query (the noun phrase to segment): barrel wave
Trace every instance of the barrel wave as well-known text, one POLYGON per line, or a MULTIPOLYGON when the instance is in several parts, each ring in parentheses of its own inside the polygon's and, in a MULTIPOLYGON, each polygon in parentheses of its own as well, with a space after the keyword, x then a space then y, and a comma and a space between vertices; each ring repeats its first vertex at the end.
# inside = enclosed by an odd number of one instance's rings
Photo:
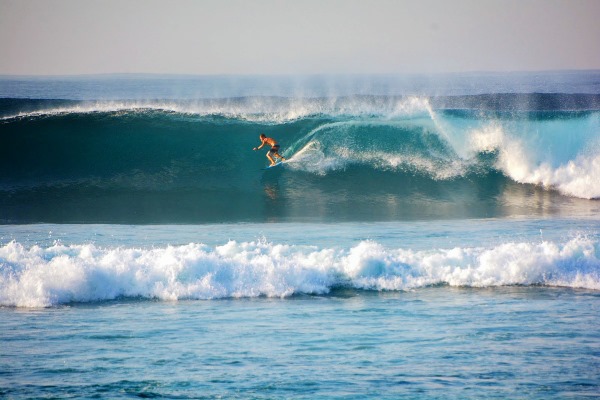
MULTIPOLYGON (((525 215, 532 212, 531 198, 552 197, 552 205, 564 203, 576 208, 590 209, 600 196, 600 116, 598 95, 545 95, 524 97, 520 95, 447 97, 443 98, 366 96, 317 98, 251 97, 196 101, 94 101, 7 99, 0 100, 0 135, 3 145, 0 152, 1 223, 65 222, 150 223, 191 223, 260 221, 387 220, 525 215), (261 132, 278 139, 289 162, 276 170, 262 171, 267 162, 263 152, 253 152, 261 132)), ((537 202, 535 210, 549 211, 545 205, 537 202)))

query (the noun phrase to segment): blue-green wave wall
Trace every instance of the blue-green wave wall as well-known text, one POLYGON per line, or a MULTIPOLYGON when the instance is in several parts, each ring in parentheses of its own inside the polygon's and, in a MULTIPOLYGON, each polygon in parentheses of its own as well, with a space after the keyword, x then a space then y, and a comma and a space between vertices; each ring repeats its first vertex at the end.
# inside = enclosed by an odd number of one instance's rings
MULTIPOLYGON (((528 212, 527 198, 541 193, 574 202, 597 197, 598 185, 577 186, 577 179, 595 178, 595 151, 600 135, 598 110, 535 110, 434 108, 435 102, 365 99, 341 105, 321 102, 318 107, 299 106, 300 111, 289 113, 289 105, 269 110, 248 107, 248 100, 232 100, 201 112, 162 106, 92 105, 69 101, 3 99, 0 132, 0 223, 44 222, 190 223, 248 221, 382 220, 424 218, 484 217, 528 212), (284 166, 265 171, 266 149, 255 152, 260 132, 275 138, 282 144, 282 154, 291 160, 284 166), (581 169, 566 179, 561 168, 570 163, 581 169)), ((277 99, 269 99, 270 106, 279 104, 277 99)))

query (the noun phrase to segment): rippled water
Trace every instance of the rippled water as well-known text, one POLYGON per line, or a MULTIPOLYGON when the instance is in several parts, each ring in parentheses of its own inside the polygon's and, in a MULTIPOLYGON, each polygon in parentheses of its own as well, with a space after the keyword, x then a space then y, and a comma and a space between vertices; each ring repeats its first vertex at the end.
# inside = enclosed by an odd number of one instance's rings
POLYGON ((90 305, 80 304, 42 310, 0 309, 3 326, 1 334, 0 394, 12 398, 76 397, 263 398, 556 398, 596 396, 600 387, 598 372, 600 357, 599 293, 582 290, 520 287, 477 289, 438 287, 411 292, 358 292, 344 289, 327 296, 300 295, 284 300, 267 298, 207 301, 154 302, 127 300, 90 305))

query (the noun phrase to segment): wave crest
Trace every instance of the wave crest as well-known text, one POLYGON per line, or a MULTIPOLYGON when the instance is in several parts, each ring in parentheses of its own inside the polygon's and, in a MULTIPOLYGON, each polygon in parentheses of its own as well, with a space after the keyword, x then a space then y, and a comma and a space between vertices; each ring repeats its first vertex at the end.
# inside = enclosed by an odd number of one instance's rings
POLYGON ((138 112, 152 111, 174 113, 200 117, 215 116, 252 122, 275 123, 287 123, 314 116, 327 116, 331 117, 350 116, 358 117, 365 116, 375 116, 389 118, 401 117, 426 112, 430 109, 429 100, 423 97, 393 97, 355 96, 336 98, 294 98, 272 97, 249 97, 222 99, 190 100, 143 100, 85 101, 78 102, 70 101, 42 101, 36 106, 29 105, 23 110, 2 110, 1 120, 77 114, 138 112))

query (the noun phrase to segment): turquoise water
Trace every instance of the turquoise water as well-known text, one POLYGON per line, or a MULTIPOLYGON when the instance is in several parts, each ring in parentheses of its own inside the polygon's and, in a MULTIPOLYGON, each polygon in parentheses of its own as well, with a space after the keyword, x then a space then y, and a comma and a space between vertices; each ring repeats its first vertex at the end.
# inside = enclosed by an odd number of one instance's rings
POLYGON ((527 398, 593 398, 598 392, 600 285, 600 220, 590 217, 572 219, 492 219, 488 220, 313 224, 123 225, 4 225, 0 230, 3 267, 0 318, 4 324, 0 334, 0 388, 6 398, 118 398, 141 397, 176 398, 527 398))
POLYGON ((550 288, 509 287, 476 289, 437 287, 407 292, 362 292, 339 290, 325 296, 300 295, 285 299, 229 299, 206 301, 153 302, 129 300, 90 305, 78 304, 50 309, 1 309, 3 325, 0 337, 3 344, 0 381, 1 393, 8 398, 149 398, 401 398, 591 398, 597 396, 600 353, 598 316, 600 301, 597 291, 550 288))
POLYGON ((413 77, 187 77, 117 76, 77 78, 0 78, 0 326, 0 398, 319 398, 332 399, 595 398, 600 391, 600 107, 599 72, 413 77), (262 170, 267 163, 263 152, 253 152, 261 132, 278 139, 289 162, 274 170, 262 170))

